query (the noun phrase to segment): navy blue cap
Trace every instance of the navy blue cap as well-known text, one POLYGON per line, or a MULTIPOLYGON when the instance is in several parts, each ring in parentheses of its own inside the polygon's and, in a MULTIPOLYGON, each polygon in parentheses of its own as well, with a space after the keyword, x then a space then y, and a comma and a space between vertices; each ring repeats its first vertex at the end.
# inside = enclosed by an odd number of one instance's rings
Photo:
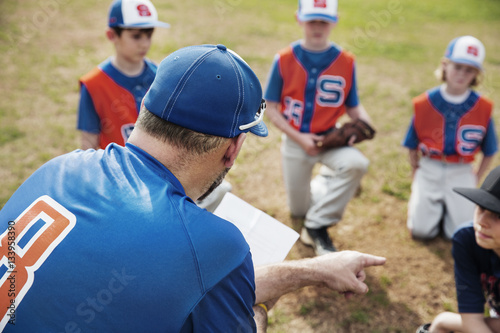
POLYGON ((186 47, 173 52, 161 62, 158 68, 155 79, 144 99, 144 105, 149 111, 165 120, 200 133, 229 138, 235 137, 242 133, 250 132, 259 136, 267 136, 268 131, 263 119, 265 104, 262 98, 262 90, 259 80, 256 75, 244 60, 234 52, 222 45, 200 45, 186 47))

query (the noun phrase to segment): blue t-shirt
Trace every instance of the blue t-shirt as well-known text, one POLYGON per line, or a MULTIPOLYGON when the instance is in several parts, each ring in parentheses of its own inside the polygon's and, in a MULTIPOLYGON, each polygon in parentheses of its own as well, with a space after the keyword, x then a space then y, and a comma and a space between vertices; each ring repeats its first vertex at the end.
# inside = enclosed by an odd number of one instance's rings
POLYGON ((185 193, 180 183, 166 167, 138 147, 127 143, 125 148, 112 143, 104 150, 78 150, 53 159, 39 169, 20 186, 0 212, 1 249, 4 260, 0 262, 0 279, 1 329, 5 332, 227 332, 255 332, 252 307, 255 300, 254 270, 248 244, 234 225, 198 207, 185 193), (16 245, 15 254, 7 247, 16 245))
POLYGON ((498 313, 500 313, 500 258, 494 251, 482 248, 477 244, 472 223, 467 223, 457 229, 452 238, 453 242, 452 252, 455 264, 455 280, 458 304, 458 311, 461 313, 484 313, 484 306, 486 302, 498 313))

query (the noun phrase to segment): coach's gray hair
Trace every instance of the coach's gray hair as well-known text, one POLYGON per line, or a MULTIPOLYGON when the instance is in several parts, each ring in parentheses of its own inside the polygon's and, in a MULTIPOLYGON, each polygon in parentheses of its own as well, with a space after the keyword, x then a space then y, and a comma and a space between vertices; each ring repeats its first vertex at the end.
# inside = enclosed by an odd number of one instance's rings
POLYGON ((210 152, 220 147, 230 139, 206 134, 193 131, 162 119, 149 111, 143 106, 141 110, 135 126, 140 128, 150 135, 163 142, 169 143, 179 148, 185 149, 193 154, 200 155, 210 152))

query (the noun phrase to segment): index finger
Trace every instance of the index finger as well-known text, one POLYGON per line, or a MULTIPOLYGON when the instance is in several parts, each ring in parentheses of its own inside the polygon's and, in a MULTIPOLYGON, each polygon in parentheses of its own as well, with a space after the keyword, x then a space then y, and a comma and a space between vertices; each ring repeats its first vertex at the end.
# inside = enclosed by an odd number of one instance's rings
POLYGON ((376 256, 368 254, 364 254, 364 260, 363 265, 364 267, 377 266, 384 265, 386 261, 386 258, 384 257, 376 256))

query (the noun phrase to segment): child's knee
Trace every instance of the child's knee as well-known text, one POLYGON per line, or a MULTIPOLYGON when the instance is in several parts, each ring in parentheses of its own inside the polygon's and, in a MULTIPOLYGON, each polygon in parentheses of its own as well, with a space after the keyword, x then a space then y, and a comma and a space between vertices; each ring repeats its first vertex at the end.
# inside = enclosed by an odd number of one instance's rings
POLYGON ((363 174, 363 175, 367 173, 370 163, 368 159, 365 157, 363 155, 361 160, 357 163, 357 167, 356 168, 359 172, 363 174))
MULTIPOLYGON (((359 179, 368 172, 368 168, 370 163, 368 159, 358 151, 350 151, 348 154, 346 150, 346 153, 340 156, 330 164, 328 160, 323 162, 327 167, 331 169, 333 174, 338 177, 343 178, 349 178, 353 180, 359 179)), ((323 174, 327 175, 320 169, 322 175, 323 174)))
POLYGON ((370 163, 368 159, 362 155, 355 159, 352 159, 348 165, 347 166, 347 171, 350 173, 359 177, 361 177, 367 173, 368 169, 370 163))

